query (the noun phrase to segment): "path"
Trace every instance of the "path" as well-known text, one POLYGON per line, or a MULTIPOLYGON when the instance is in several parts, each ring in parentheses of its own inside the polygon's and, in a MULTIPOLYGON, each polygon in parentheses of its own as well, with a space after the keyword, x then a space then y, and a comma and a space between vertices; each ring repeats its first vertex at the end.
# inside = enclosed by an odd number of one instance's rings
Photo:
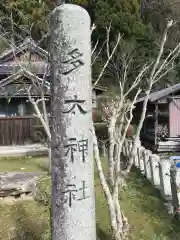
POLYGON ((0 149, 0 157, 17 157, 30 156, 45 155, 49 152, 48 151, 47 147, 44 146, 39 144, 29 144, 31 145, 17 146, 1 146, 0 149))

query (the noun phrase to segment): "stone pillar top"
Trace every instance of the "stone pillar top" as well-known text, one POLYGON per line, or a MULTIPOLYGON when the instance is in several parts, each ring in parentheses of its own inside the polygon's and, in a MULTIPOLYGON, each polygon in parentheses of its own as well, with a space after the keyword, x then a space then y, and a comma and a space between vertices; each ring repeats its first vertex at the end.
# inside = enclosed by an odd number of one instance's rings
MULTIPOLYGON (((66 11, 74 13, 74 14, 77 18, 77 12, 79 12, 83 14, 88 16, 90 20, 90 17, 87 11, 82 7, 78 5, 68 3, 66 4, 58 4, 58 7, 55 8, 53 12, 53 14, 56 12, 61 10, 62 9, 66 11)), ((71 19, 72 21, 74 20, 72 19, 71 19)))

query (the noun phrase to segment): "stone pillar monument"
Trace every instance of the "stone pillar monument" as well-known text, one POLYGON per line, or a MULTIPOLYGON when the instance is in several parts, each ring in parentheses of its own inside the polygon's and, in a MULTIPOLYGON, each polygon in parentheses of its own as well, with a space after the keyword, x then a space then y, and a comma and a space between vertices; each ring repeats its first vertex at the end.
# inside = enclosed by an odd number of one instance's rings
POLYGON ((64 4, 55 8, 52 14, 51 23, 51 35, 50 48, 51 70, 52 94, 51 104, 52 112, 51 130, 52 138, 52 207, 53 229, 53 240, 96 240, 95 221, 94 181, 93 170, 93 162, 92 113, 92 106, 91 65, 91 43, 90 18, 87 12, 82 8, 76 5, 70 4, 64 4))

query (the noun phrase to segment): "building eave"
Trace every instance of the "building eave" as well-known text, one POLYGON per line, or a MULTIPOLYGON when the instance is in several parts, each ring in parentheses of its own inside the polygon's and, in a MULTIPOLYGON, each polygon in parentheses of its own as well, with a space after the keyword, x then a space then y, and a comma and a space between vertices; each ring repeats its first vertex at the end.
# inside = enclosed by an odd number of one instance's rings
MULTIPOLYGON (((159 91, 150 93, 149 98, 148 96, 148 101, 152 103, 153 103, 163 98, 167 97, 171 94, 173 94, 179 91, 180 91, 180 83, 176 84, 170 87, 163 89, 159 91)), ((140 98, 135 102, 138 103, 142 102, 144 101, 146 97, 145 96, 140 98)))
POLYGON ((25 41, 14 49, 13 50, 13 46, 12 49, 9 49, 3 52, 0 56, 0 64, 4 63, 16 55, 24 51, 24 50, 28 50, 30 45, 30 50, 32 50, 40 54, 40 56, 44 59, 48 59, 49 53, 37 45, 34 41, 35 40, 33 40, 29 38, 25 39, 25 41))
POLYGON ((108 91, 107 90, 107 88, 99 85, 95 85, 93 84, 92 86, 94 90, 98 90, 104 92, 108 91))

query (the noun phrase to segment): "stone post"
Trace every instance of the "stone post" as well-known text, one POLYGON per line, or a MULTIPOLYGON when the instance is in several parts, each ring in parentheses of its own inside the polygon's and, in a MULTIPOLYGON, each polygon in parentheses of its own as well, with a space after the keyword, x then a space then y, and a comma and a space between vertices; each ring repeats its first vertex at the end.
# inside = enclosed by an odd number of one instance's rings
POLYGON ((134 157, 134 163, 135 167, 139 168, 139 159, 138 158, 137 147, 136 150, 134 157))
POLYGON ((150 157, 152 154, 153 153, 149 150, 145 150, 143 153, 144 167, 145 171, 145 175, 148 180, 151 180, 151 174, 150 161, 150 157))
POLYGON ((102 157, 106 157, 107 155, 106 146, 105 142, 101 141, 98 142, 98 144, 101 158, 102 157))
POLYGON ((93 168, 93 158, 92 113, 91 58, 91 41, 90 18, 87 12, 82 8, 76 5, 68 4, 64 4, 55 8, 52 14, 51 21, 51 35, 50 48, 51 70, 52 94, 51 104, 52 112, 51 132, 52 138, 51 149, 52 147, 52 202, 53 240, 96 240, 95 221, 94 181, 93 168))
POLYGON ((178 210, 180 205, 178 197, 178 187, 176 183, 177 171, 175 164, 172 164, 170 171, 170 180, 171 184, 172 198, 172 203, 174 211, 174 215, 175 214, 177 210, 178 210))
POLYGON ((129 151, 128 144, 128 140, 126 138, 124 142, 125 150, 125 156, 128 157, 129 157, 129 151))
POLYGON ((160 181, 159 166, 159 160, 160 162, 159 156, 158 156, 154 154, 150 156, 150 161, 151 177, 151 181, 153 185, 157 188, 160 188, 160 181))
POLYGON ((123 156, 126 156, 126 152, 125 145, 124 143, 122 149, 123 156))
POLYGON ((159 166, 160 182, 160 188, 162 196, 167 200, 171 200, 172 198, 171 188, 170 177, 170 169, 171 165, 170 160, 165 159, 161 159, 160 162, 159 166))
MULTIPOLYGON (((139 162, 138 151, 140 150, 138 150, 141 146, 141 142, 138 140, 136 144, 136 149, 134 157, 134 164, 138 169, 139 167, 139 162)), ((134 139, 131 141, 133 141, 132 144, 134 144, 134 139)))
POLYGON ((139 163, 139 168, 142 174, 145 174, 144 162, 143 157, 143 153, 145 150, 145 148, 143 147, 139 147, 137 151, 138 155, 139 163))

